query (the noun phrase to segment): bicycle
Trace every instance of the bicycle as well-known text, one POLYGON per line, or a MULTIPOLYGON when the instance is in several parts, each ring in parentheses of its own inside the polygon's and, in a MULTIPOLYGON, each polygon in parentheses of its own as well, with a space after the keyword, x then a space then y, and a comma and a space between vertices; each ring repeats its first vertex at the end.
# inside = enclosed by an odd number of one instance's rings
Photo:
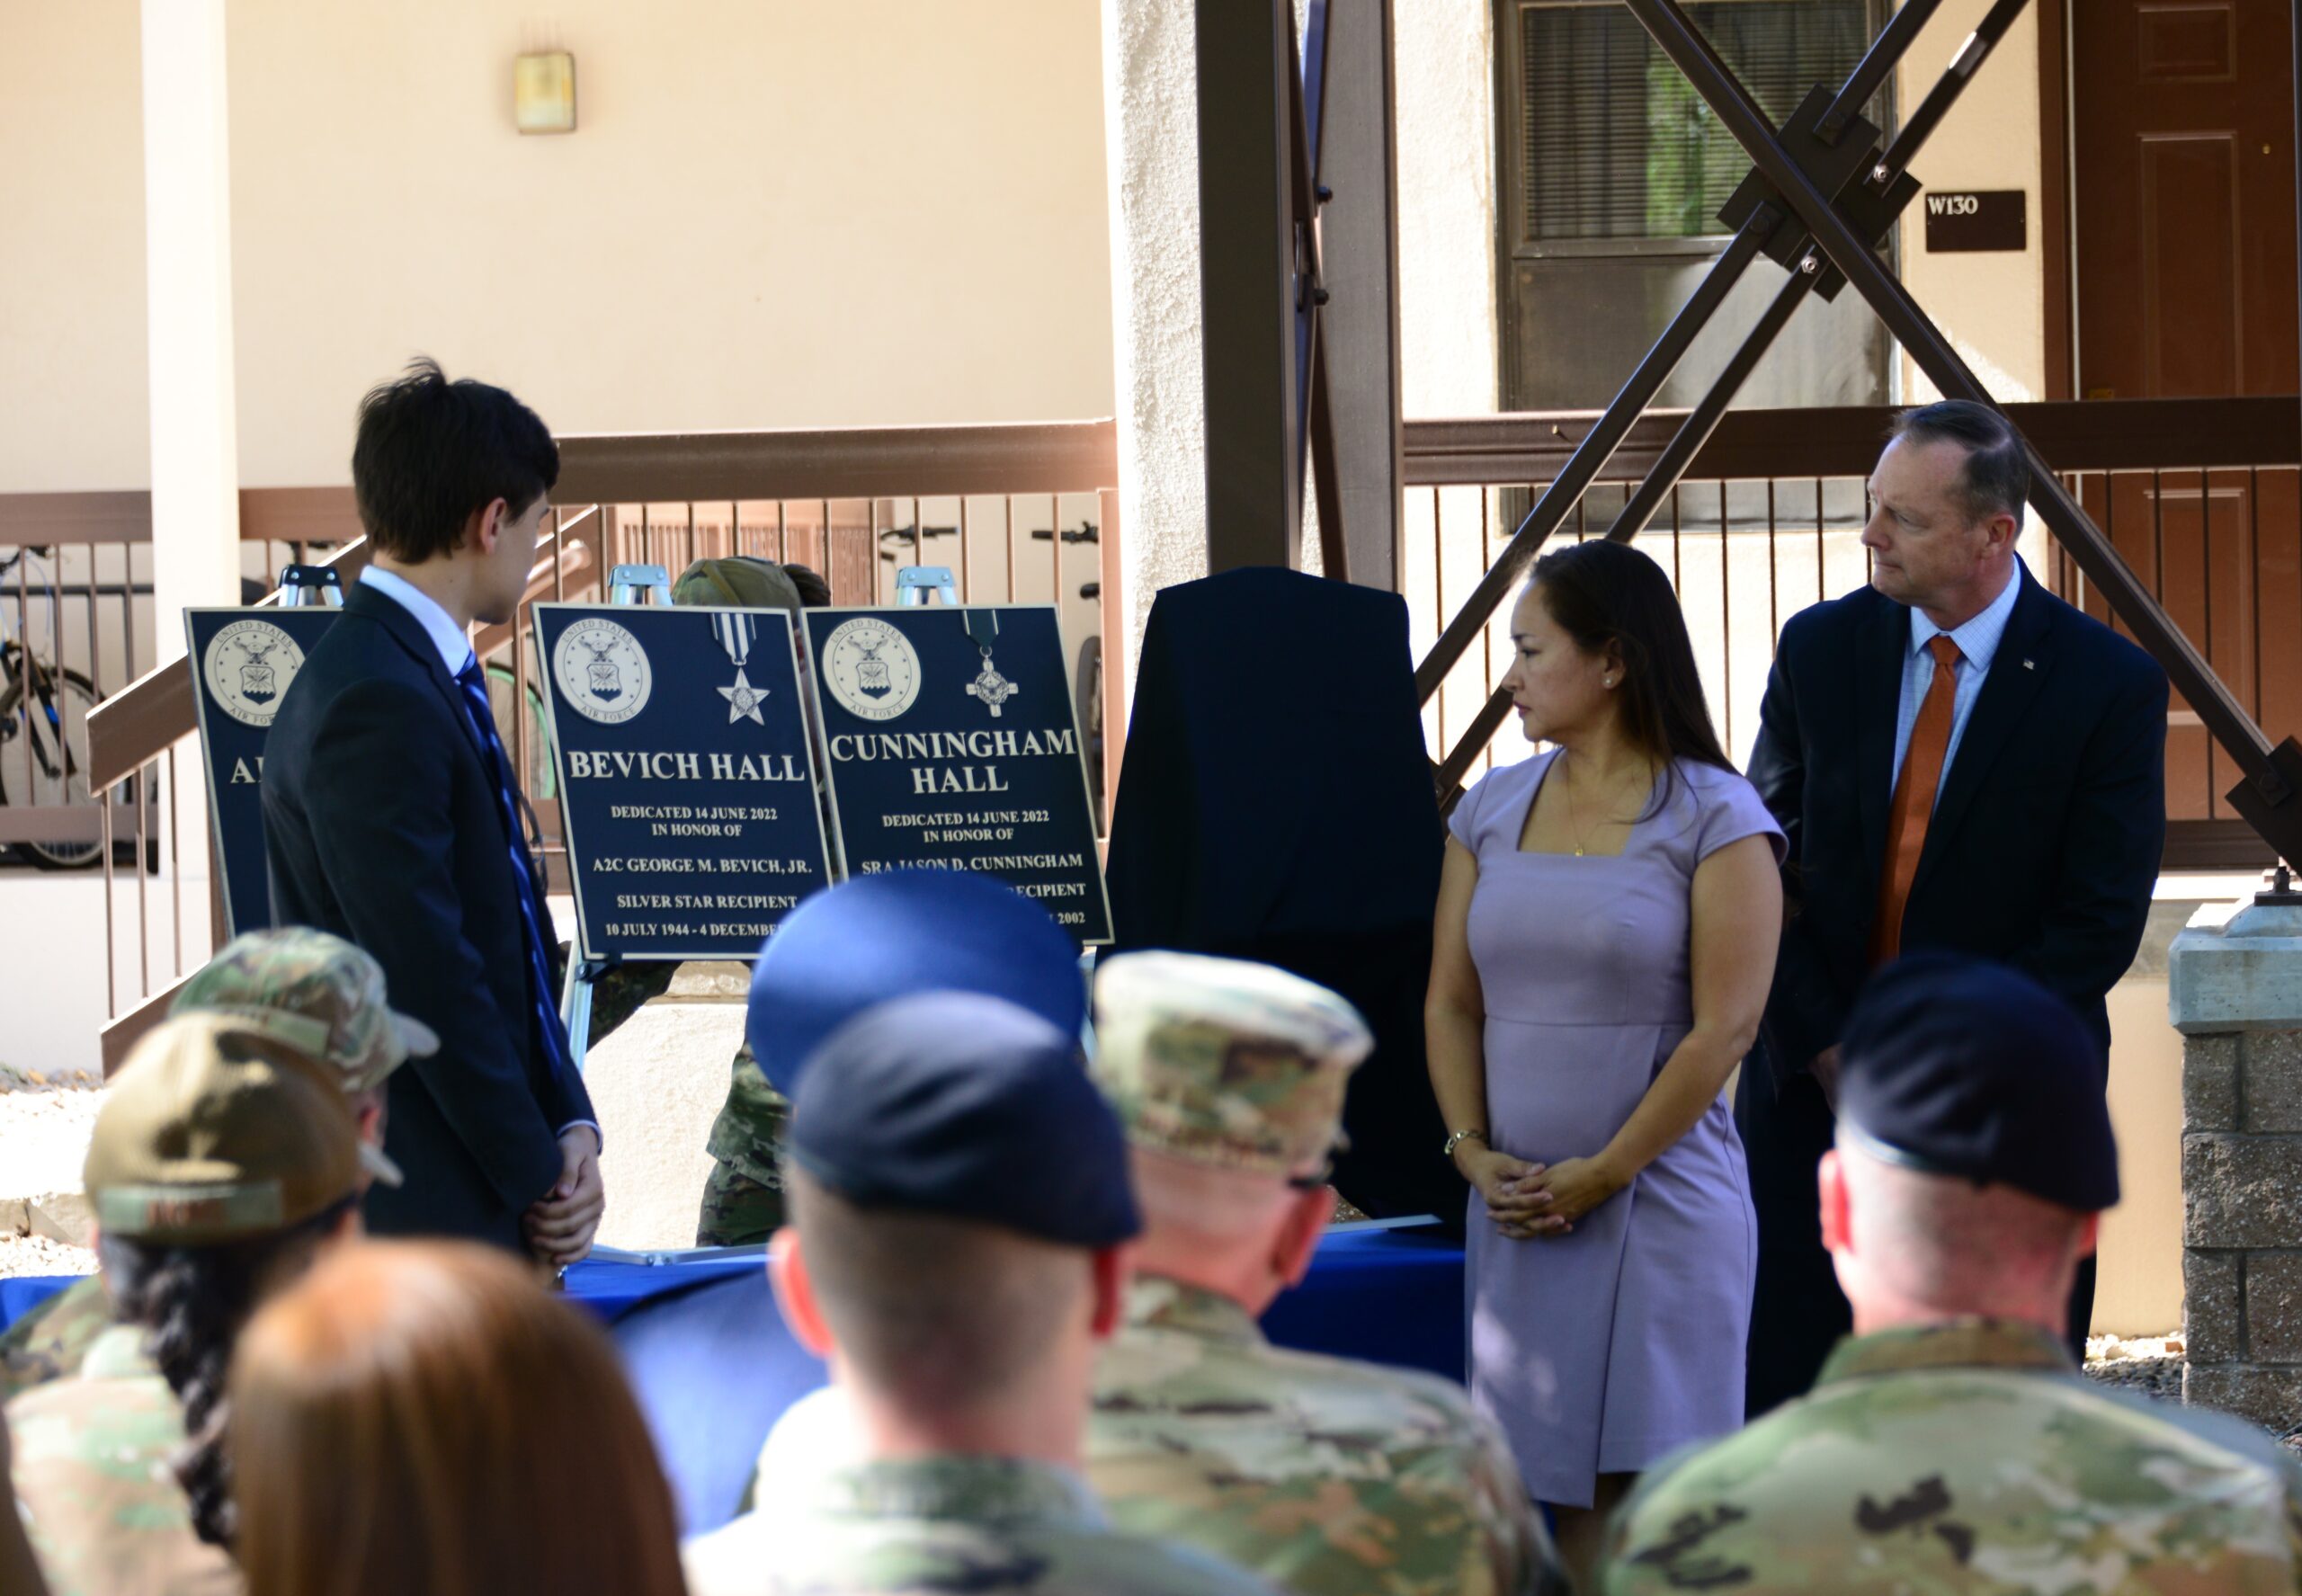
MULTIPOLYGON (((23 799, 34 807, 94 807, 99 799, 88 788, 87 715, 103 697, 86 673, 37 656, 22 638, 6 636, 5 611, 0 609, 0 806, 12 801, 9 777, 26 772, 30 778, 23 799)), ((19 842, 0 851, 44 870, 83 869, 96 863, 102 850, 99 842, 19 842)), ((45 547, 26 547, 0 562, 0 576, 22 564, 38 574, 50 605, 50 638, 57 637, 60 602, 53 579, 41 561, 51 553, 45 547)))

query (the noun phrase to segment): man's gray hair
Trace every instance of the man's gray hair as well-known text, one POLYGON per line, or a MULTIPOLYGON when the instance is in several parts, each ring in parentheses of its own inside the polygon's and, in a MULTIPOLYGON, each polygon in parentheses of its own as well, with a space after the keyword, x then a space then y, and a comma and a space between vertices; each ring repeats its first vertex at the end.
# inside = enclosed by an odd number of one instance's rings
POLYGON ((2012 424, 1994 407, 1966 400, 1947 400, 1903 411, 1896 420, 1890 437, 1922 443, 1945 441, 1956 444, 1967 452, 1959 490, 1969 525, 2002 513, 2010 514, 2020 527, 2031 479, 2026 452, 2012 424))

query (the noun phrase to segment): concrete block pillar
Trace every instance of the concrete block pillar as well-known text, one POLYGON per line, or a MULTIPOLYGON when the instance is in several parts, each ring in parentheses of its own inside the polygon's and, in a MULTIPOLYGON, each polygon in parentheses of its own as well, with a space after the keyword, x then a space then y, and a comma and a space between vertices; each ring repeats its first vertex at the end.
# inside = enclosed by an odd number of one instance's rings
POLYGON ((2205 911, 2174 941, 2170 961, 2170 1013, 2184 1040, 2182 1161, 2186 1401, 2229 1410, 2283 1431, 2302 1424, 2302 905, 2256 902, 2217 927, 2205 911))

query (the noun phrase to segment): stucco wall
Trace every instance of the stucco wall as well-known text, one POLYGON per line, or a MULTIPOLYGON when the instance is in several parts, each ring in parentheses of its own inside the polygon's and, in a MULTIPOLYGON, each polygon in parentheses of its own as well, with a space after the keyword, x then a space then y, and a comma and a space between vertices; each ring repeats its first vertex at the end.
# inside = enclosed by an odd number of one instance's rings
MULTIPOLYGON (((2003 402, 2033 401, 2046 397, 2038 21, 2034 7, 2025 9, 1912 165, 1912 171, 1932 191, 2022 189, 2027 194, 2028 248, 2021 252, 1931 254, 1924 248, 1923 194, 1903 221, 1902 278, 1996 398, 2003 402)), ((1905 60, 1896 89, 1905 114, 1934 84, 1987 9, 1989 0, 1947 0, 1905 60)), ((1906 361, 1905 392, 1916 402, 1940 397, 1932 384, 1906 361)))
POLYGON ((147 481, 145 262, 138 0, 0 0, 0 210, 7 245, 0 254, 0 491, 73 491, 143 486, 147 481))
MULTIPOLYGON (((891 0, 691 0, 674 9, 565 0, 540 32, 510 0, 412 0, 382 8, 231 0, 228 22, 240 464, 245 486, 308 486, 346 481, 350 415, 361 392, 419 351, 515 388, 558 430, 593 431, 1085 417, 1111 413, 1110 298, 1097 13, 1078 0, 980 0, 961 8, 891 0), (511 62, 521 49, 552 43, 577 55, 579 129, 570 137, 522 138, 511 129, 511 62)), ((0 350, 14 379, 0 400, 0 492, 144 486, 147 447, 139 47, 137 0, 0 0, 0 197, 13 247, 0 256, 0 350)))
POLYGON ((1123 680, 1129 682, 1144 626, 1158 589, 1206 575, 1206 509, 1197 107, 1193 10, 1190 0, 1102 0, 1103 129, 1112 294, 1108 324, 1114 370, 1123 533, 1121 545, 1123 638, 1108 644, 1123 680))

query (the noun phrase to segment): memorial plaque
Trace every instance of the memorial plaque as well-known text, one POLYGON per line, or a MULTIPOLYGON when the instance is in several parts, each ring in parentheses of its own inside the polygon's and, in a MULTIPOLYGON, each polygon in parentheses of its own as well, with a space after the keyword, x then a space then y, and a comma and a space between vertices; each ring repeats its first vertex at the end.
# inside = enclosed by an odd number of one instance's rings
POLYGON ((233 935, 270 927, 268 873, 261 803, 261 778, 264 745, 281 702, 308 655, 342 611, 322 606, 283 607, 189 608, 185 612, 188 659, 194 675, 196 716, 208 782, 210 823, 222 880, 227 933, 233 935))
POLYGON ((1084 944, 1107 943, 1111 926, 1073 696, 1056 611, 1051 605, 811 610, 805 613, 841 862, 849 878, 904 866, 967 870, 991 876, 1037 899, 1084 944))
POLYGON ((782 610, 537 603, 533 606, 578 922, 577 946, 584 960, 751 958, 798 902, 832 879, 790 618, 782 610))

